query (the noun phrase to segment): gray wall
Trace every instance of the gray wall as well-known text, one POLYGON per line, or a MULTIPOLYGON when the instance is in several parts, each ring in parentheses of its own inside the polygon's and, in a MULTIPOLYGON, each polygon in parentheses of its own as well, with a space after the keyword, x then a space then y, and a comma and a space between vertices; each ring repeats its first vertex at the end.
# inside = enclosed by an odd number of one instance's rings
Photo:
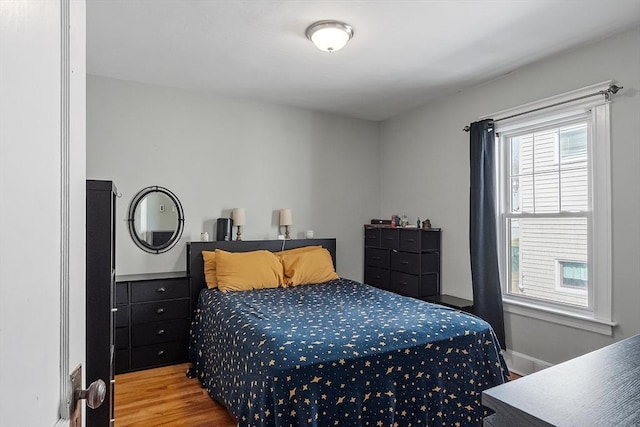
POLYGON ((338 272, 341 276, 362 280, 362 225, 379 212, 379 123, 248 101, 211 96, 89 75, 87 79, 87 179, 113 179, 122 195, 117 206, 116 266, 118 275, 185 270, 185 241, 199 240, 201 231, 208 231, 211 238, 215 238, 214 225, 216 218, 229 216, 233 207, 245 207, 248 223, 243 229, 243 240, 276 239, 278 232, 278 209, 291 207, 293 214, 292 238, 301 238, 304 230, 313 229, 316 237, 337 237, 338 272), (149 185, 163 186, 175 193, 183 205, 186 220, 184 233, 179 244, 169 252, 158 255, 146 254, 133 244, 128 234, 126 219, 129 202, 138 190, 149 185))
POLYGON ((468 134, 461 130, 464 126, 484 115, 610 79, 624 86, 624 91, 613 98, 611 109, 612 135, 613 277, 613 314, 619 325, 614 331, 614 338, 515 315, 505 313, 507 344, 510 349, 552 363, 557 363, 640 332, 640 166, 640 29, 636 28, 608 39, 523 68, 501 78, 469 90, 465 90, 383 123, 381 129, 381 216, 404 212, 413 217, 430 217, 433 227, 443 227, 442 281, 444 292, 464 297, 472 297, 470 273, 468 236, 469 161, 468 134))

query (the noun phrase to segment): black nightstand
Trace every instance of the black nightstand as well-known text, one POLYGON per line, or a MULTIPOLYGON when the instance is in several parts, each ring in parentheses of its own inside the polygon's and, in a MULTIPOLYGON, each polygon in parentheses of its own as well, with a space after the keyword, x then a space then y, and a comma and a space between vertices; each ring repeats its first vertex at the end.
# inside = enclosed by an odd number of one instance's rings
POLYGON ((426 301, 442 305, 470 313, 473 313, 473 301, 449 295, 444 294, 442 295, 435 295, 424 298, 426 301))

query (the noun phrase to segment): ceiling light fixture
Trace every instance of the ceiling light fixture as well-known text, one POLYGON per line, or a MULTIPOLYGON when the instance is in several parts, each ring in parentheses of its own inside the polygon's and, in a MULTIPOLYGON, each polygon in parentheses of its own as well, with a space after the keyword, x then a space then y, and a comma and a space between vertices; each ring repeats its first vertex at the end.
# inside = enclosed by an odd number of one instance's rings
POLYGON ((306 33, 307 38, 313 42, 318 49, 331 53, 341 49, 352 38, 354 33, 351 26, 342 22, 331 20, 322 20, 314 23, 307 28, 306 33))

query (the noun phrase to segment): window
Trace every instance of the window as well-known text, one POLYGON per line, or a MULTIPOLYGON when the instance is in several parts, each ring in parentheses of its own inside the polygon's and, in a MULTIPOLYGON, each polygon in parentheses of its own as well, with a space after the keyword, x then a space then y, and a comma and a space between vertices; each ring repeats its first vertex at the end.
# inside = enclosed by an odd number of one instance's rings
MULTIPOLYGON (((563 109, 551 109, 534 117, 496 121, 496 135, 499 146, 499 234, 503 296, 506 308, 522 307, 513 311, 545 318, 540 313, 551 313, 563 323, 563 317, 586 319, 588 329, 611 334, 610 239, 610 192, 608 106, 601 97, 571 104, 563 109)), ((558 100, 545 100, 550 106, 558 100)))
POLYGON ((510 283, 506 293, 582 307, 589 307, 588 292, 578 294, 566 293, 556 283, 556 267, 560 259, 577 259, 587 267, 588 243, 589 181, 589 168, 586 154, 589 124, 587 117, 581 117, 553 126, 506 134, 501 142, 510 148, 510 168, 507 172, 511 186, 511 204, 504 213, 506 231, 510 238, 511 266, 510 283))
POLYGON ((588 270, 587 263, 583 262, 567 261, 558 261, 558 276, 556 280, 556 287, 563 291, 572 290, 586 293, 588 281, 588 270))

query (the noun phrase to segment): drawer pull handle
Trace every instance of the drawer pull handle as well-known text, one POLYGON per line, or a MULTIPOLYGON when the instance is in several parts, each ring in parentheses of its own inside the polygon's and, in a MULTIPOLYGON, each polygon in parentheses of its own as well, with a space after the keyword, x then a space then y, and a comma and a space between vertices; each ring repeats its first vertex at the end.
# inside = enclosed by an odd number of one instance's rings
POLYGON ((400 264, 403 265, 408 265, 409 263, 409 261, 401 261, 400 264))
POLYGON ((164 357, 165 355, 165 354, 164 350, 161 350, 157 352, 157 356, 160 357, 164 357))
POLYGON ((409 284, 410 283, 405 282, 401 282, 398 284, 405 286, 409 284))
POLYGON ((416 240, 413 239, 405 239, 406 242, 412 243, 416 240))
POLYGON ((377 256, 375 256, 374 255, 373 260, 381 260, 381 257, 377 256))
POLYGON ((381 276, 378 275, 374 278, 377 279, 381 279, 381 276))
POLYGON ((165 330, 163 329, 161 329, 157 331, 157 335, 160 336, 165 334, 165 330))
POLYGON ((167 290, 163 287, 161 287, 157 289, 156 292, 161 293, 167 292, 165 291, 167 290))
POLYGON ((163 308, 158 308, 156 311, 157 314, 163 314, 165 311, 165 309, 163 308))
POLYGON ((395 239, 391 237, 385 237, 385 240, 391 241, 395 239))
POLYGON ((110 310, 114 313, 118 311, 118 308, 113 308, 110 310))

